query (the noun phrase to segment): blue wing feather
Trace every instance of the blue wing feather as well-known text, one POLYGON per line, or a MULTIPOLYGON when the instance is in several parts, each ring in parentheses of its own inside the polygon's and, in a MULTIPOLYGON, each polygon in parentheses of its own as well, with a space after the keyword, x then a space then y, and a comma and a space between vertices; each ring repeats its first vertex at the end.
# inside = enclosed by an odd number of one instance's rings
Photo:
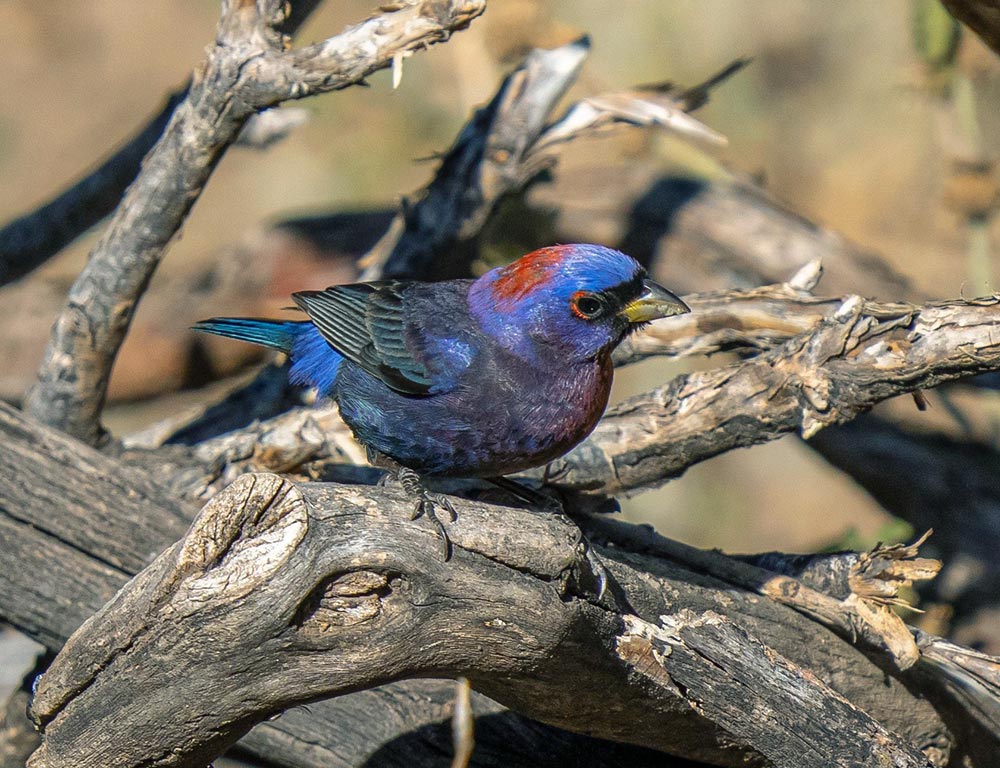
POLYGON ((296 304, 307 313, 327 342, 344 356, 397 392, 420 397, 448 390, 453 383, 455 368, 466 368, 471 361, 471 350, 463 349, 457 356, 446 340, 434 337, 412 321, 416 317, 425 317, 425 307, 416 309, 412 302, 425 300, 424 293, 435 290, 433 285, 395 281, 335 286, 319 291, 309 291, 292 294, 296 304))

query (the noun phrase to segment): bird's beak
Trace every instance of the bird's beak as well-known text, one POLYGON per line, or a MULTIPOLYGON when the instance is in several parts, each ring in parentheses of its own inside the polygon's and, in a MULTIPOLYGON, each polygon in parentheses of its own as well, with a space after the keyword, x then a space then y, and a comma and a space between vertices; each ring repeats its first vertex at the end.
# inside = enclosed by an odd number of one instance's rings
POLYGON ((631 323, 642 323, 661 318, 690 312, 690 308, 678 297, 666 289, 649 279, 643 281, 645 291, 636 299, 624 306, 620 313, 631 323))

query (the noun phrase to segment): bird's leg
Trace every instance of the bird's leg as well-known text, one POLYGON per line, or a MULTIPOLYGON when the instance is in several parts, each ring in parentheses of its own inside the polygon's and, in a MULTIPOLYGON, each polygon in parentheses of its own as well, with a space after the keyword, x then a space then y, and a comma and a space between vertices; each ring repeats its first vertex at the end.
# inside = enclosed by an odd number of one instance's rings
POLYGON ((451 542, 444 525, 437 515, 437 507, 443 507, 449 514, 453 523, 457 518, 457 513, 448 497, 440 494, 433 494, 427 490, 420 475, 414 470, 405 467, 401 467, 396 473, 396 478, 410 496, 416 498, 416 503, 410 519, 415 520, 422 516, 426 516, 437 528, 441 536, 443 543, 445 561, 449 560, 451 555, 451 542))
POLYGON ((366 448, 368 461, 374 466, 387 469, 388 473, 380 479, 379 485, 383 487, 390 478, 395 479, 416 502, 411 515, 413 521, 424 515, 437 527, 443 542, 444 561, 450 560, 452 548, 451 542, 444 525, 437 515, 436 507, 443 507, 449 514, 453 523, 457 518, 457 513, 449 498, 445 495, 433 494, 427 490, 421 477, 415 470, 403 466, 389 457, 370 448, 366 448))

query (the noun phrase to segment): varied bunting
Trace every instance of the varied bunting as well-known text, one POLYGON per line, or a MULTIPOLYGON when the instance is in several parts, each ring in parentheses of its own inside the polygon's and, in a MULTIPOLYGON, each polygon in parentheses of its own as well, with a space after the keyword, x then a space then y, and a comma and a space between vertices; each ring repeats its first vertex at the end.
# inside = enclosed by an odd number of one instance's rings
MULTIPOLYGON (((595 244, 544 247, 475 280, 462 279, 428 283, 395 280, 337 286, 292 294, 308 321, 219 318, 199 322, 194 329, 272 347, 290 355, 290 381, 311 386, 338 402, 341 415, 376 464, 394 469, 406 488, 419 499, 414 516, 425 512, 445 534, 419 475, 496 478, 545 464, 568 451, 591 432, 606 407, 612 381, 611 352, 631 331, 652 320, 689 311, 679 298, 647 278, 643 266, 625 254, 595 244)), ((439 503, 455 514, 446 500, 439 503)))

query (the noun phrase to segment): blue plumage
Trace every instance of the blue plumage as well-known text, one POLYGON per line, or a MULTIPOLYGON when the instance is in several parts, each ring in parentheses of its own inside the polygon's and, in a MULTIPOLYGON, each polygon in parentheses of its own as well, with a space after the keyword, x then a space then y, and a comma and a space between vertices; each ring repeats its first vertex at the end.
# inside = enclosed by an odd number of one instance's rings
POLYGON ((595 245, 567 245, 541 249, 477 279, 428 283, 392 281, 333 287, 292 296, 310 320, 298 322, 221 318, 200 322, 195 329, 280 349, 291 356, 290 380, 312 386, 337 400, 343 417, 361 443, 401 465, 424 474, 493 477, 541 465, 569 450, 593 429, 606 404, 612 381, 611 351, 632 329, 655 318, 689 311, 678 298, 646 279, 643 267, 625 254, 595 245))

